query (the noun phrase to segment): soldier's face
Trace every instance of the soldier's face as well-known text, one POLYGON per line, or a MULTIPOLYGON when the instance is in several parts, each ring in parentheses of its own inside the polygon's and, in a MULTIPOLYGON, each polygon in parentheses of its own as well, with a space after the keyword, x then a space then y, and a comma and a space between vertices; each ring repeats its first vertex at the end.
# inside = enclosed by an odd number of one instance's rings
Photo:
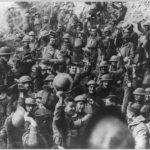
POLYGON ((97 34, 96 30, 94 29, 92 29, 91 32, 91 36, 96 36, 97 34))
POLYGON ((65 112, 69 115, 71 116, 74 115, 75 111, 75 103, 73 102, 68 102, 65 108, 65 112))
POLYGON ((101 73, 103 74, 108 73, 108 67, 101 67, 100 70, 101 73))
POLYGON ((108 88, 110 84, 109 81, 103 81, 102 84, 103 89, 104 88, 108 88))
POLYGON ((77 26, 77 32, 80 32, 82 29, 80 26, 77 26))
POLYGON ((49 81, 47 85, 52 89, 54 88, 53 85, 53 80, 52 80, 50 81, 49 81))
POLYGON ((94 94, 96 91, 96 86, 94 85, 89 85, 88 90, 90 94, 94 94))
POLYGON ((143 95, 139 95, 135 94, 134 97, 136 102, 140 102, 144 101, 144 97, 145 98, 143 95))
POLYGON ((70 72, 70 74, 75 75, 77 71, 77 67, 75 66, 71 66, 69 70, 70 72))
POLYGON ((32 83, 31 82, 27 82, 25 83, 24 84, 24 89, 27 91, 32 89, 32 83))
POLYGON ((31 113, 34 107, 34 105, 32 105, 26 104, 26 111, 30 113, 30 111, 31 113))
POLYGON ((144 26, 145 31, 148 31, 149 30, 149 26, 144 26))
POLYGON ((55 45, 56 40, 53 38, 51 38, 49 44, 53 46, 54 45, 55 45))
POLYGON ((145 100, 150 102, 150 93, 148 94, 145 95, 145 100))
POLYGON ((8 56, 1 56, 2 59, 6 62, 8 62, 10 58, 9 54, 8 56))
POLYGON ((29 44, 29 42, 23 42, 23 46, 28 46, 29 44))
POLYGON ((77 102, 76 105, 76 111, 80 113, 84 112, 85 107, 85 103, 83 102, 77 102))
POLYGON ((111 61, 111 65, 114 67, 117 67, 117 61, 113 61, 112 63, 111 61))
POLYGON ((35 38, 35 36, 30 36, 30 40, 34 40, 35 38))

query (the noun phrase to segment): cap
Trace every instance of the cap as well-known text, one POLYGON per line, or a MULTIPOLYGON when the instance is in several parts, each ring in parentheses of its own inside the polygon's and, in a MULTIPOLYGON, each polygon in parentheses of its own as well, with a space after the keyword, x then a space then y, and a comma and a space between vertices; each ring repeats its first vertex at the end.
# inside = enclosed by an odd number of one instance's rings
POLYGON ((34 105, 36 105, 36 100, 33 98, 29 98, 31 97, 25 99, 25 104, 34 105))
POLYGON ((89 80, 91 81, 88 81, 87 85, 89 86, 90 85, 97 85, 97 83, 93 80, 89 80))
POLYGON ((86 102, 86 98, 85 95, 78 95, 80 96, 76 96, 74 99, 75 102, 82 102, 80 101, 85 102, 86 102))

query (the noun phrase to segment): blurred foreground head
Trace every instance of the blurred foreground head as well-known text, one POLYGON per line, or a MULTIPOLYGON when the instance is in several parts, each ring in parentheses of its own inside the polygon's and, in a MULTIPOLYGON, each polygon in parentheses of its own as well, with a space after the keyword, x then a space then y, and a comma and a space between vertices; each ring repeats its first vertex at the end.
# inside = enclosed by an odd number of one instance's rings
POLYGON ((86 128, 84 133, 82 142, 81 144, 82 148, 91 149, 130 149, 134 148, 134 140, 132 136, 132 135, 128 129, 126 122, 126 118, 124 117, 119 109, 114 106, 109 106, 101 110, 94 115, 93 116, 89 122, 86 128))

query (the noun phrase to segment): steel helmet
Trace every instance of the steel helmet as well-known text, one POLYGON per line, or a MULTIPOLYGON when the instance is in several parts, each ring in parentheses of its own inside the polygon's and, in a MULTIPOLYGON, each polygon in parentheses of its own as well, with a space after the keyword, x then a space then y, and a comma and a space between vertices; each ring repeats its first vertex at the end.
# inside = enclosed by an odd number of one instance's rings
POLYGON ((40 38, 45 37, 50 35, 50 33, 46 30, 42 30, 44 31, 41 31, 39 36, 40 38))
POLYGON ((146 88, 145 91, 145 92, 150 94, 150 88, 146 88))
POLYGON ((145 95, 146 93, 144 89, 142 88, 137 88, 133 93, 133 94, 140 95, 145 95))
POLYGON ((36 36, 35 32, 34 31, 30 31, 29 34, 29 36, 36 36))
POLYGON ((66 91, 72 88, 72 85, 73 81, 70 75, 66 73, 60 73, 54 78, 53 83, 54 89, 57 91, 66 91))
POLYGON ((103 76, 102 74, 101 81, 112 81, 112 79, 110 75, 111 74, 104 74, 103 76))
POLYGON ((109 66, 107 62, 108 61, 102 61, 99 66, 100 68, 103 67, 108 67, 109 66))
POLYGON ((12 122, 13 126, 16 126, 14 127, 18 128, 24 124, 24 115, 26 111, 25 110, 23 107, 19 106, 14 114, 13 114, 12 118, 12 122))
POLYGON ((25 35, 22 40, 22 42, 30 42, 30 37, 27 35, 25 35))
POLYGON ((63 35, 63 39, 70 39, 71 38, 69 34, 67 33, 63 35))
POLYGON ((25 104, 30 105, 36 105, 36 99, 29 97, 25 99, 25 104))
POLYGON ((105 27, 103 31, 105 33, 106 32, 110 32, 111 30, 111 28, 109 27, 105 27))
POLYGON ((115 55, 113 55, 110 59, 109 61, 112 62, 117 62, 118 61, 118 57, 115 55))
POLYGON ((21 83, 32 82, 32 79, 28 76, 21 76, 19 79, 19 83, 21 83))
POLYGON ((54 75, 48 75, 45 79, 44 81, 47 81, 45 82, 49 81, 53 81, 55 77, 54 75))
POLYGON ((0 50, 0 56, 2 56, 11 55, 12 53, 10 48, 8 47, 1 47, 0 50))
POLYGON ((86 98, 84 94, 83 95, 79 95, 74 98, 74 101, 77 102, 82 102, 80 101, 85 102, 86 102, 86 98))
POLYGON ((92 85, 97 85, 97 84, 94 80, 90 80, 89 82, 88 80, 87 86, 92 85))
POLYGON ((48 16, 45 16, 44 15, 43 20, 49 20, 48 16))

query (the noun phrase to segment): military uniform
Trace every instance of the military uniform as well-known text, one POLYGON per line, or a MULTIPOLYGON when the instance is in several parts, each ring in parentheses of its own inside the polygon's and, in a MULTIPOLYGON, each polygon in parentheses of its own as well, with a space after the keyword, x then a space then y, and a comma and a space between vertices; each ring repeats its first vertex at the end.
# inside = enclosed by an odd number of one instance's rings
POLYGON ((147 127, 145 123, 143 122, 145 122, 145 118, 144 117, 140 115, 141 116, 137 116, 133 121, 134 122, 129 123, 129 125, 128 125, 130 130, 132 131, 133 136, 135 140, 135 147, 136 149, 145 148, 149 148, 149 132, 147 127))

